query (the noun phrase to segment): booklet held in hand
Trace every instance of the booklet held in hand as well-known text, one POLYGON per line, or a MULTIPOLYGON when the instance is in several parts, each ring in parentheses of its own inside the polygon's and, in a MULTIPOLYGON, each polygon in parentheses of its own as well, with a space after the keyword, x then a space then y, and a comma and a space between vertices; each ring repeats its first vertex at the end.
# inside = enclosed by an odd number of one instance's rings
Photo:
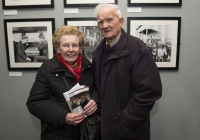
POLYGON ((79 113, 83 112, 83 108, 82 108, 80 103, 84 100, 87 99, 89 102, 90 98, 89 87, 83 85, 79 86, 81 85, 78 83, 68 91, 64 93, 63 94, 68 105, 72 113, 79 113))

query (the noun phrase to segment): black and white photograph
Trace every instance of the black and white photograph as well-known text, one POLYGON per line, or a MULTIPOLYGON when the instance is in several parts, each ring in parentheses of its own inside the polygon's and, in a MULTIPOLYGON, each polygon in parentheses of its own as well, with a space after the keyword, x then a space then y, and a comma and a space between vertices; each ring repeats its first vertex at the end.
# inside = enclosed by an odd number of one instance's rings
POLYGON ((90 61, 92 61, 93 51, 97 48, 98 44, 102 41, 103 37, 97 25, 97 22, 95 18, 65 18, 65 24, 67 25, 71 25, 75 26, 83 32, 85 37, 85 46, 83 50, 82 49, 82 54, 86 56, 90 61))
POLYGON ((141 6, 182 6, 182 0, 128 0, 128 7, 141 6))
POLYGON ((53 47, 51 42, 52 34, 55 28, 54 19, 16 19, 11 20, 4 20, 6 39, 7 54, 8 62, 8 69, 35 69, 39 68, 43 61, 44 61, 53 57, 53 47))
POLYGON ((172 17, 174 18, 168 17, 163 18, 161 17, 149 17, 145 18, 141 17, 133 18, 129 17, 128 20, 128 32, 132 35, 142 40, 146 45, 149 51, 157 65, 159 69, 178 69, 179 52, 180 40, 180 17, 172 17))
POLYGON ((172 37, 172 26, 166 25, 137 25, 136 30, 136 36, 145 42, 147 47, 151 53, 155 62, 171 62, 171 55, 172 37))
POLYGON ((64 7, 94 7, 100 3, 112 3, 117 4, 117 0, 64 0, 64 7))
POLYGON ((3 8, 4 9, 16 9, 31 8, 54 8, 54 0, 2 0, 3 8))

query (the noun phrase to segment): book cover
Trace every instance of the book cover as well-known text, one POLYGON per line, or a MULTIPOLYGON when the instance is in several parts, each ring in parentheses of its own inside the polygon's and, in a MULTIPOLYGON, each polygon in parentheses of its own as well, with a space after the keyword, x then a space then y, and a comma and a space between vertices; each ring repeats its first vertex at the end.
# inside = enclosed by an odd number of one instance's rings
POLYGON ((83 108, 80 105, 81 100, 85 99, 90 100, 90 98, 89 87, 85 86, 79 86, 81 87, 77 87, 72 90, 69 91, 64 93, 63 94, 72 113, 79 113, 83 112, 83 108))

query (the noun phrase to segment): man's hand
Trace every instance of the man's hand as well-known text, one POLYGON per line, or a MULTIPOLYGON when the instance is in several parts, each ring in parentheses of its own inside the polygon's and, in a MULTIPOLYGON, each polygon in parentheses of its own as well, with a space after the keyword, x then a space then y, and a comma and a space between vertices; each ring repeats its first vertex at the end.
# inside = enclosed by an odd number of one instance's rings
POLYGON ((32 60, 28 57, 27 56, 26 61, 30 61, 32 60))

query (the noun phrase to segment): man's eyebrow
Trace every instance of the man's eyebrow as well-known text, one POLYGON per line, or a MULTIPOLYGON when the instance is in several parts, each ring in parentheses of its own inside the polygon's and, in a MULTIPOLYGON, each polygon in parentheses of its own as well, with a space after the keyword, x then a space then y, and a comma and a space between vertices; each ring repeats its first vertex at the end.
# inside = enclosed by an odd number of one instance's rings
POLYGON ((112 17, 114 16, 110 15, 106 18, 114 18, 112 17))
POLYGON ((109 18, 114 18, 112 17, 114 16, 110 15, 104 19, 100 20, 97 20, 97 22, 99 22, 109 18))

